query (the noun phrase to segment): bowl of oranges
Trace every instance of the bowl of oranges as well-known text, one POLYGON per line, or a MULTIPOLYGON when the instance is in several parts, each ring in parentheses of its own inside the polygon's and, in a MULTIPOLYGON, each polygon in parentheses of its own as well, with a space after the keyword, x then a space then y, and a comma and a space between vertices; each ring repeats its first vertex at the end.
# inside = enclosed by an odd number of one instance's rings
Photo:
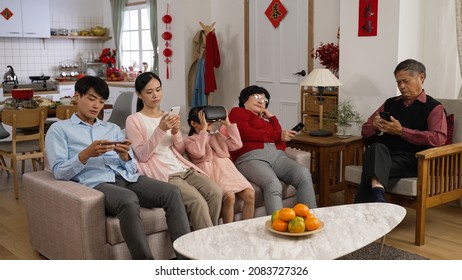
POLYGON ((299 203, 292 208, 285 207, 275 211, 272 215, 270 220, 268 220, 265 224, 266 229, 277 234, 291 236, 301 236, 313 234, 320 231, 324 229, 324 223, 320 220, 312 213, 307 205, 299 203))

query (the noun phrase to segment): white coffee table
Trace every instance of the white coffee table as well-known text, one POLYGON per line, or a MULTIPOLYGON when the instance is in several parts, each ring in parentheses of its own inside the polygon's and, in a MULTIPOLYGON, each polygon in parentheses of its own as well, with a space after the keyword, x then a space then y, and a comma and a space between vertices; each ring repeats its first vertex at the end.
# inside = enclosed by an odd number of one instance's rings
POLYGON ((265 222, 269 220, 270 216, 263 217, 221 225, 192 232, 177 239, 173 244, 175 250, 190 259, 243 260, 282 259, 286 260, 293 259, 313 259, 324 260, 335 259, 357 250, 384 236, 400 223, 405 216, 406 212, 405 208, 394 204, 384 203, 368 203, 366 204, 351 204, 313 209, 312 211, 325 225, 323 230, 314 234, 298 237, 280 235, 265 229, 265 222))

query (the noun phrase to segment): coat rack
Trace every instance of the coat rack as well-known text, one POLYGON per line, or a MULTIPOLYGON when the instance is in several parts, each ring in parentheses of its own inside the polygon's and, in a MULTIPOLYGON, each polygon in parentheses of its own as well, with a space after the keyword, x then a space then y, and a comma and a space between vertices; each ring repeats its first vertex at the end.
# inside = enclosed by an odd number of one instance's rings
MULTIPOLYGON (((206 41, 206 37, 210 32, 214 32, 214 27, 216 23, 214 22, 213 21, 211 25, 206 25, 202 22, 200 21, 199 23, 201 26, 204 32, 203 31, 202 35, 204 42, 206 41)), ((207 105, 212 105, 211 96, 211 94, 207 95, 207 105)))
POLYGON ((206 36, 209 32, 213 32, 214 30, 215 22, 214 22, 210 25, 206 25, 202 22, 200 21, 199 23, 201 26, 205 33, 204 35, 206 36))

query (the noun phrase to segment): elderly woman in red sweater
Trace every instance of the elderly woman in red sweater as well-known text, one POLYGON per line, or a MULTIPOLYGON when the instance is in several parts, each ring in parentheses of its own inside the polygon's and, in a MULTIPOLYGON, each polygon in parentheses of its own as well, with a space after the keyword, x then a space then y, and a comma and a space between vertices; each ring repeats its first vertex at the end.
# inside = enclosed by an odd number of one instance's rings
POLYGON ((239 101, 239 106, 232 109, 229 114, 229 121, 237 124, 243 145, 241 149, 231 152, 232 158, 240 172, 250 181, 260 186, 263 190, 266 212, 270 214, 283 207, 282 200, 282 186, 280 181, 293 185, 297 191, 297 202, 306 204, 311 208, 316 208, 316 198, 310 173, 308 169, 288 157, 285 152, 286 142, 291 140, 296 135, 296 131, 282 129, 278 120, 268 109, 270 94, 265 88, 253 85, 243 89, 240 94, 239 101))

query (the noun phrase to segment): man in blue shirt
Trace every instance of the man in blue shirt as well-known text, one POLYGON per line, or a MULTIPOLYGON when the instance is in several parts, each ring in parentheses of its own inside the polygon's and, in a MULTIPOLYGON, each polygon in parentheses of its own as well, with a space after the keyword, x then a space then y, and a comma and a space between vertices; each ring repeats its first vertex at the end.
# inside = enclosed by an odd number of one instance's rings
POLYGON ((54 123, 48 130, 45 141, 48 160, 55 178, 59 180, 72 180, 102 192, 105 196, 105 206, 106 212, 119 218, 121 231, 133 259, 153 259, 144 231, 140 216, 140 206, 148 208, 162 207, 166 213, 168 228, 172 241, 189 232, 189 224, 181 194, 175 185, 160 181, 138 174, 136 161, 130 148, 130 143, 117 125, 99 120, 97 117, 109 95, 109 89, 105 81, 97 77, 87 76, 78 80, 75 85, 75 97, 78 105, 78 110, 70 119, 54 123))

